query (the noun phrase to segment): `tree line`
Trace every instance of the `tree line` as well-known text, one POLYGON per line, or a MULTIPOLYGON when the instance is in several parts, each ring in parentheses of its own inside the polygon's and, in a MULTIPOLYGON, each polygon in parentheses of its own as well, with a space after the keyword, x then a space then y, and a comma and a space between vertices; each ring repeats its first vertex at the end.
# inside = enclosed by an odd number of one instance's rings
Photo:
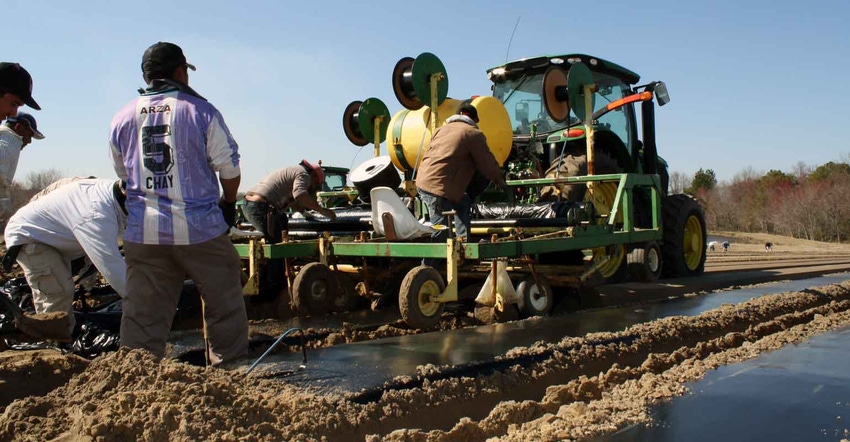
POLYGON ((672 172, 670 178, 670 192, 691 194, 696 197, 705 210, 707 227, 711 230, 719 230, 777 234, 818 241, 841 242, 850 242, 850 165, 846 162, 829 162, 816 167, 798 163, 790 174, 775 169, 762 174, 749 168, 735 175, 731 181, 718 183, 714 171, 710 169, 700 169, 690 178, 679 172, 672 172))

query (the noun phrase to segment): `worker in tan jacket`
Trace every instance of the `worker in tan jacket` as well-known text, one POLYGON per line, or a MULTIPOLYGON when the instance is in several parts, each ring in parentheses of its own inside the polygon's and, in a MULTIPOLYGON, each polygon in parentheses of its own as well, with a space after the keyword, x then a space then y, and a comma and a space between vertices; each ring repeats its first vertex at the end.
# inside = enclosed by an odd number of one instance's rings
MULTIPOLYGON (((489 149, 485 135, 479 130, 477 124, 479 120, 477 110, 469 103, 462 103, 455 115, 449 117, 444 125, 436 130, 431 140, 429 149, 425 152, 417 173, 416 184, 421 200, 428 209, 430 221, 434 224, 445 224, 445 218, 441 213, 452 210, 457 211, 455 227, 457 236, 466 239, 469 231, 471 214, 471 199, 465 191, 477 170, 500 188, 506 187, 499 164, 489 149)), ((448 230, 439 230, 434 235, 434 240, 444 240, 448 234, 448 230)))

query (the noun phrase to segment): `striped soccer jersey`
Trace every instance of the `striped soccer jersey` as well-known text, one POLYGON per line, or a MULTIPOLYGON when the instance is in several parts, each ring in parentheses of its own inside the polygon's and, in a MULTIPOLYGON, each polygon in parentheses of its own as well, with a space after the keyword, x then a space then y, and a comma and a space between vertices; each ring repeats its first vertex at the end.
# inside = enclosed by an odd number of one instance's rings
POLYGON ((203 243, 224 233, 228 229, 217 203, 219 199, 219 186, 216 173, 226 180, 240 176, 238 147, 218 110, 206 100, 175 88, 169 88, 162 91, 143 95, 126 105, 113 119, 110 132, 110 144, 114 167, 119 177, 127 181, 127 202, 128 218, 124 241, 143 244, 182 245, 203 243))

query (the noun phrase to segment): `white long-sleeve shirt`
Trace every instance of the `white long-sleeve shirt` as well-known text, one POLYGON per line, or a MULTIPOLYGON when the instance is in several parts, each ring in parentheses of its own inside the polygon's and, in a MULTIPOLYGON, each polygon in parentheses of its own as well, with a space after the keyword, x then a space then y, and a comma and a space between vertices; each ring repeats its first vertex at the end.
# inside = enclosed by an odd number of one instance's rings
POLYGON ((0 198, 10 198, 9 188, 13 180, 18 164, 23 143, 23 139, 9 127, 4 124, 0 125, 0 198))
POLYGON ((114 195, 113 188, 116 181, 107 179, 82 179, 64 185, 19 209, 10 219, 5 230, 6 247, 37 242, 48 245, 58 250, 69 262, 86 255, 120 296, 126 296, 126 264, 119 250, 118 241, 126 226, 126 215, 114 195))

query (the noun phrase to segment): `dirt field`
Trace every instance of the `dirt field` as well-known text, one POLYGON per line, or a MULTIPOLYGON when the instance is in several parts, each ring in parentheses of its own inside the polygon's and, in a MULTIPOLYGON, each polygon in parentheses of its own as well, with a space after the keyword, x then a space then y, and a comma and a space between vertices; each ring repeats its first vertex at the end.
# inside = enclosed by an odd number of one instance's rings
MULTIPOLYGON (((738 305, 729 305, 692 317, 672 317, 637 325, 615 333, 600 333, 512 350, 501 357, 507 369, 486 376, 443 379, 405 390, 386 391, 380 399, 366 404, 354 403, 341 396, 322 394, 274 380, 253 378, 236 371, 200 368, 172 361, 157 361, 144 352, 123 350, 90 361, 49 350, 26 352, 0 351, 0 406, 6 406, 0 418, 0 440, 67 441, 114 440, 361 440, 380 441, 571 440, 609 433, 626 425, 649 420, 647 406, 687 392, 684 383, 701 378, 710 369, 758 356, 762 352, 802 341, 814 335, 850 325, 850 282, 795 292, 761 297, 738 305), (474 420, 469 415, 487 416, 474 420)), ((822 257, 850 256, 850 246, 825 244, 775 237, 717 234, 733 238, 729 252, 709 252, 709 271, 755 262, 771 265, 784 260, 799 262, 822 257), (775 244, 772 252, 763 251, 766 240, 775 244)), ((390 330, 374 330, 362 336, 363 340, 394 333, 390 330)), ((418 371, 431 374, 450 368, 425 366, 418 371)), ((351 340, 343 334, 335 338, 339 343, 351 340)))

